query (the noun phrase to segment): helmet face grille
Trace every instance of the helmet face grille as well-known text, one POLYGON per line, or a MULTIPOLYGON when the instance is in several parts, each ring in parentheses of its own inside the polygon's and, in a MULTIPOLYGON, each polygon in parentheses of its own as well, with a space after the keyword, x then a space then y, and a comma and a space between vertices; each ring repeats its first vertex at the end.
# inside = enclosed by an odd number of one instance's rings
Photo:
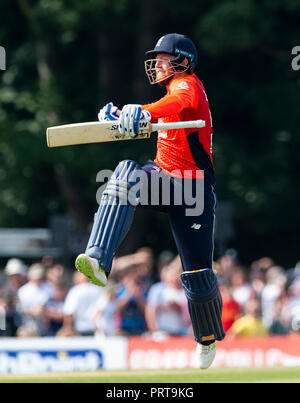
POLYGON ((157 70, 156 65, 158 61, 164 62, 165 64, 166 60, 163 60, 155 58, 156 59, 149 59, 145 61, 145 71, 151 85, 155 84, 160 83, 167 80, 178 72, 184 72, 188 70, 189 66, 186 66, 180 63, 177 63, 173 61, 175 59, 169 61, 169 67, 166 71, 167 73, 163 78, 159 79, 157 79, 157 70))

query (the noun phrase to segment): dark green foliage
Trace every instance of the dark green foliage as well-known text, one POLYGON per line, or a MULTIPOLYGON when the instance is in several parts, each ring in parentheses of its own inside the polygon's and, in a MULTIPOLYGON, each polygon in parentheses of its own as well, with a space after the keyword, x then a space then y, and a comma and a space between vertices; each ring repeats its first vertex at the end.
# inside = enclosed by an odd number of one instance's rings
MULTIPOLYGON (((244 260, 250 261, 264 254, 270 255, 283 264, 293 265, 298 259, 300 216, 297 211, 300 197, 298 182, 300 75, 291 68, 291 49, 300 43, 300 3, 296 0, 213 0, 208 1, 132 0, 113 1, 101 0, 20 0, 16 1, 2 0, 0 4, 0 45, 7 49, 7 70, 0 73, 0 226, 45 226, 52 212, 78 213, 83 218, 77 222, 79 227, 86 228, 92 218, 96 205, 95 197, 97 189, 96 174, 101 169, 113 169, 120 159, 130 158, 142 163, 155 156, 155 141, 115 143, 48 150, 45 140, 45 128, 51 125, 96 120, 99 107, 110 101, 121 107, 124 103, 145 103, 160 98, 161 91, 148 85, 143 66, 144 51, 150 49, 161 35, 168 32, 187 33, 196 43, 199 50, 199 63, 197 73, 204 83, 210 101, 214 124, 214 156, 217 175, 217 191, 219 200, 233 200, 235 207, 236 238, 232 242, 244 260)), ((157 250, 171 246, 167 221, 160 218, 149 220, 143 239, 157 250), (158 240, 156 228, 162 228, 158 240)))

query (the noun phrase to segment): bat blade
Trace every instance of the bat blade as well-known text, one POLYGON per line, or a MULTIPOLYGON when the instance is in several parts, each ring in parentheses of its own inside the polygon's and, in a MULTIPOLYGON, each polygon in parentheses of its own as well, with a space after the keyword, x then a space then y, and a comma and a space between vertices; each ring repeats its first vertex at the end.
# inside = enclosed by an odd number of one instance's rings
MULTIPOLYGON (((92 122, 77 123, 51 127, 47 128, 47 143, 48 147, 55 147, 75 145, 83 144, 96 143, 125 140, 129 138, 121 138, 113 137, 119 134, 117 122, 102 122, 96 121, 92 122)), ((142 139, 150 137, 150 133, 145 131, 138 134, 134 139, 142 139)))
MULTIPOLYGON (((118 121, 114 121, 102 122, 97 121, 93 122, 78 123, 49 127, 47 130, 47 143, 48 147, 54 147, 74 145, 125 140, 129 140, 128 136, 121 137, 118 128, 118 121)), ((188 121, 153 123, 141 120, 139 123, 139 134, 132 139, 142 139, 149 138, 152 132, 162 130, 168 130, 188 128, 201 128, 205 127, 205 121, 202 120, 188 121)))

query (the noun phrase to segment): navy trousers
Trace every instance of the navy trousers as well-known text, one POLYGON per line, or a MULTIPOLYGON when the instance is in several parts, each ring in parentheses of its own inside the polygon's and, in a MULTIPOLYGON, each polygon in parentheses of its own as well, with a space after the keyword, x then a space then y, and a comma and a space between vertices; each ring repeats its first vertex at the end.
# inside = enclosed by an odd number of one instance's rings
MULTIPOLYGON (((158 205, 138 205, 143 208, 149 208, 163 212, 165 212, 168 216, 173 236, 180 256, 184 271, 189 271, 207 268, 212 268, 213 261, 214 241, 214 223, 215 217, 216 197, 214 187, 214 181, 211 177, 206 178, 204 174, 204 179, 183 179, 191 182, 191 188, 195 191, 196 185, 196 181, 202 180, 204 208, 202 214, 197 216, 191 215, 187 215, 187 209, 191 209, 191 206, 186 204, 182 196, 183 204, 177 205, 174 199, 174 188, 176 185, 176 178, 170 177, 169 178, 171 184, 170 189, 170 205, 165 205, 160 194, 158 205)), ((163 173, 160 167, 152 161, 148 161, 142 168, 147 174, 148 178, 148 189, 149 199, 151 199, 152 188, 151 176, 162 175, 163 173)))

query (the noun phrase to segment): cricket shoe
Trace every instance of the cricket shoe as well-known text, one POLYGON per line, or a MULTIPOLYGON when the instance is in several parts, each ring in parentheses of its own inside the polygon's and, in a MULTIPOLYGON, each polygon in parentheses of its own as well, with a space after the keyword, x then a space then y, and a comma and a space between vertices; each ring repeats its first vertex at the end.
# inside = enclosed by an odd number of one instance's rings
POLYGON ((76 258, 75 265, 76 269, 82 273, 88 278, 90 282, 98 286, 105 287, 107 283, 107 278, 105 272, 100 266, 97 259, 91 257, 85 254, 81 254, 76 258))
POLYGON ((201 369, 205 369, 209 368, 213 361, 215 357, 216 353, 216 342, 214 342, 209 345, 205 345, 198 343, 196 350, 197 362, 201 369))

